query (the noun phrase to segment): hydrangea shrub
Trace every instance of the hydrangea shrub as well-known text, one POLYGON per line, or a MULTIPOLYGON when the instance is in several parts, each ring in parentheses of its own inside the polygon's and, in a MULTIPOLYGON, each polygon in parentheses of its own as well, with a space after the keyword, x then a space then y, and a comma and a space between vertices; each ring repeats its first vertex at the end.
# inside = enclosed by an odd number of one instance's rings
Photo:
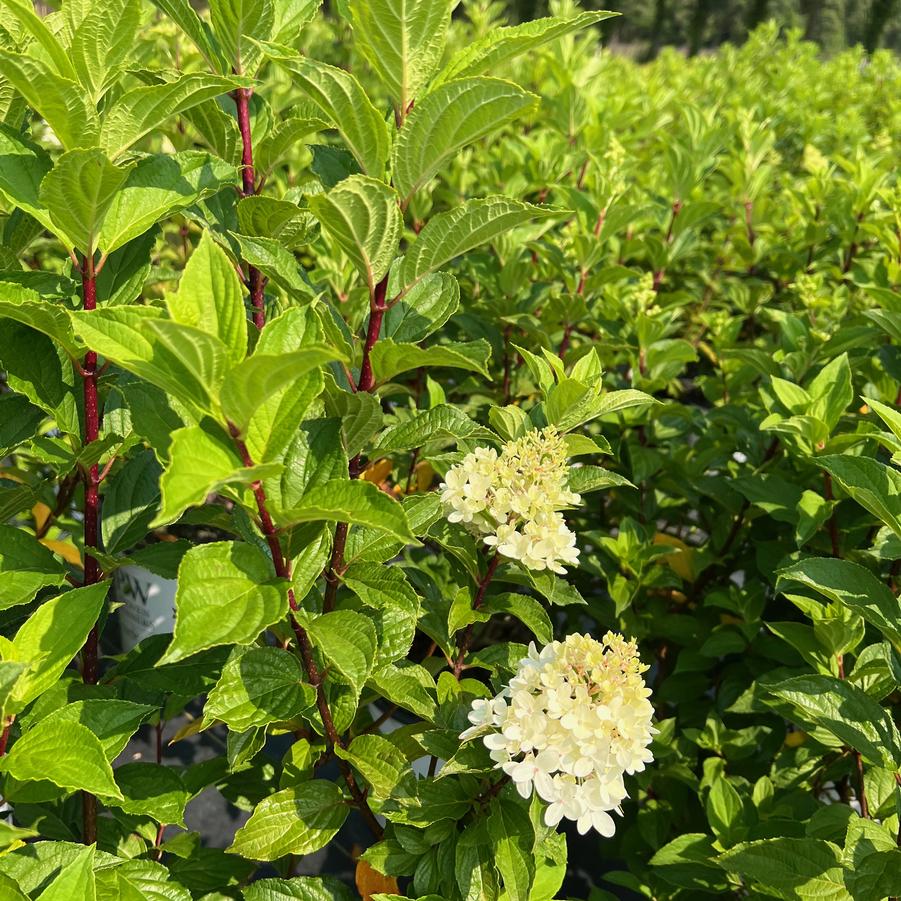
POLYGON ((0 35, 0 785, 8 816, 0 826, 0 897, 18 901, 145 899, 549 901, 553 898, 831 897, 867 901, 899 895, 901 624, 898 613, 899 192, 894 151, 901 124, 901 68, 892 56, 852 51, 825 62, 798 36, 762 26, 744 46, 689 60, 670 52, 646 67, 601 49, 606 14, 558 0, 548 18, 509 27, 499 4, 475 0, 343 0, 322 11, 317 0, 213 0, 199 12, 184 0, 74 1, 39 16, 26 0, 6 0, 0 35), (174 622, 132 646, 119 644, 119 621, 142 601, 122 588, 135 570, 174 587, 174 622), (348 879, 303 875, 322 849, 346 854, 348 879), (228 840, 211 839, 223 824, 198 821, 203 796, 229 808, 228 840))

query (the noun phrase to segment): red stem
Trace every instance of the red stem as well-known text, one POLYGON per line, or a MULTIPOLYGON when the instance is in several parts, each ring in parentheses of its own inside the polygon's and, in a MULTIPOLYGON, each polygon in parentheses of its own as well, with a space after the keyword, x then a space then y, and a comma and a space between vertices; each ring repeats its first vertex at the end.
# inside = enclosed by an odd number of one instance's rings
MULTIPOLYGON (((231 94, 236 105, 238 125, 242 143, 241 171, 242 177, 242 196, 247 197, 256 194, 256 186, 249 105, 252 92, 251 88, 238 88, 231 94)), ((247 282, 254 311, 253 321, 259 330, 265 325, 264 291, 266 281, 258 269, 248 264, 247 282)))
POLYGON ((14 717, 9 717, 6 722, 0 735, 0 757, 5 755, 8 743, 10 733, 14 717))
POLYGON ((357 385, 358 391, 370 391, 376 386, 371 361, 371 353, 379 337, 384 316, 388 308, 386 303, 387 281, 387 274, 373 289, 370 307, 370 314, 359 379, 357 385))
MULTIPOLYGON (((85 473, 85 486, 83 520, 83 537, 85 549, 84 564, 84 586, 95 584, 101 580, 102 575, 98 561, 87 552, 87 547, 99 547, 99 465, 95 462, 85 473)), ((97 440, 99 435, 100 419, 97 385, 97 352, 88 349, 81 367, 84 402, 84 447, 97 440)), ((96 684, 98 680, 99 626, 95 624, 88 636, 82 652, 82 677, 85 684, 96 684)), ((84 258, 82 269, 83 310, 88 311, 96 310, 96 282, 93 257, 89 255, 84 258)), ((83 824, 83 840, 86 845, 96 843, 96 825, 97 811, 96 798, 90 793, 82 792, 83 824)))
MULTIPOLYGON (((453 664, 452 670, 455 678, 460 679, 464 666, 464 661, 472 642, 474 634, 474 623, 471 623, 466 629, 458 645, 458 654, 453 664)), ((482 606, 488 586, 492 580, 500 561, 500 554, 495 552, 488 565, 487 571, 478 584, 477 592, 473 604, 473 610, 477 610, 482 606)))
MULTIPOLYGON (((325 692, 324 677, 317 666, 308 635, 293 614, 300 608, 293 589, 289 584, 287 594, 291 613, 289 620, 308 679, 316 692, 318 708, 329 745, 345 747, 345 742, 335 727, 325 692)), ((277 576, 290 582, 291 576, 291 564, 283 553, 276 529, 268 510, 266 494, 261 482, 255 481, 252 486, 257 505, 261 528, 272 555, 274 568, 277 576)), ((359 786, 349 766, 342 759, 339 766, 354 802, 377 839, 381 838, 383 830, 369 807, 365 793, 359 786)), ((246 446, 233 426, 230 431, 244 466, 252 467, 254 462, 246 446)))

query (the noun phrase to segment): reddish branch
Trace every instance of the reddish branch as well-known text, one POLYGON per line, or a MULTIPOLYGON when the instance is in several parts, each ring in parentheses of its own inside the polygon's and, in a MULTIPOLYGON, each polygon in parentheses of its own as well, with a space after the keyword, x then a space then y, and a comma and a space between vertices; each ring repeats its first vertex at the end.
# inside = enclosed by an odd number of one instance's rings
MULTIPOLYGON (((238 88, 231 94, 236 105, 238 126, 242 142, 242 163, 241 167, 242 181, 242 196, 247 197, 256 194, 256 186, 249 107, 253 89, 247 88, 238 88)), ((254 310, 253 321, 258 329, 262 329, 265 323, 264 297, 265 279, 257 268, 248 264, 247 275, 247 284, 254 310)))
MULTIPOLYGON (((385 313, 388 309, 387 296, 388 274, 374 286, 371 293, 370 312, 359 378, 354 386, 351 382, 351 387, 356 391, 371 392, 375 386, 375 380, 371 357, 372 351, 379 338, 385 313)), ((324 574, 326 584, 324 597, 323 610, 327 613, 334 608, 341 575, 344 570, 344 555, 348 533, 348 523, 338 523, 336 527, 331 558, 324 574)), ((349 475, 353 480, 359 476, 363 469, 361 459, 359 454, 349 462, 349 475)))
MULTIPOLYGON (((289 583, 287 594, 291 612, 289 619, 307 676, 316 693, 317 705, 329 745, 345 747, 345 742, 335 727, 325 692, 324 677, 316 663, 311 643, 305 630, 294 615, 300 609, 291 583, 291 565, 282 550, 277 531, 268 509, 265 491, 260 481, 255 481, 252 486, 259 514, 261 529, 272 554, 274 568, 277 576, 289 583)), ((354 803, 377 838, 381 838, 382 828, 369 807, 365 793, 359 786, 348 764, 340 759, 339 766, 354 803)), ((251 467, 255 465, 246 445, 233 425, 230 432, 245 467, 251 467)))
MULTIPOLYGON (((485 575, 479 581, 472 609, 477 610, 482 606, 488 586, 493 578, 500 561, 500 554, 496 552, 489 562, 485 575)), ((458 644, 458 654, 453 664, 452 669, 454 676, 459 679, 463 671, 465 658, 471 646, 474 634, 474 623, 471 623, 466 629, 458 644)))
MULTIPOLYGON (((102 575, 98 561, 86 549, 99 547, 99 495, 100 473, 98 463, 94 463, 84 473, 83 537, 85 547, 84 564, 84 586, 95 584, 101 580, 102 575)), ((84 410, 84 447, 88 446, 99 438, 100 416, 97 386, 97 352, 88 349, 82 362, 81 373, 83 384, 84 410)), ((96 684, 98 676, 99 640, 99 627, 96 623, 89 633, 82 652, 82 677, 85 684, 96 684)), ((82 280, 83 310, 88 311, 96 310, 96 281, 93 257, 87 254, 82 265, 82 280)), ((85 844, 93 844, 96 840, 96 798, 88 792, 82 792, 83 822, 83 839, 85 844)))

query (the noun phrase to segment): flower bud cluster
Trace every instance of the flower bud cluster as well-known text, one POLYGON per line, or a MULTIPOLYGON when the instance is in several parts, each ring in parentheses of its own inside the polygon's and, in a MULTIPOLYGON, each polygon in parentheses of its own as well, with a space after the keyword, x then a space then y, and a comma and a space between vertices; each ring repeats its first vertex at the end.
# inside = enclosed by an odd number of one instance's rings
POLYGON ((600 642, 587 635, 573 634, 538 651, 533 643, 508 686, 491 700, 476 699, 468 716, 472 726, 461 734, 462 740, 481 737, 497 767, 509 776, 524 799, 535 793, 546 803, 545 824, 555 827, 563 818, 575 821, 581 834, 593 828, 604 836, 612 835, 616 827, 610 811, 621 812, 620 803, 628 796, 622 776, 642 771, 653 758, 648 747, 656 730, 651 726, 653 710, 642 674, 648 669, 639 659, 636 643, 609 631, 600 642))
POLYGON ((449 470, 441 487, 441 499, 449 521, 461 523, 504 556, 519 561, 529 569, 565 573, 564 566, 577 563, 579 554, 574 533, 570 531, 559 510, 581 503, 580 496, 568 489, 568 468, 565 441, 552 428, 531 432, 521 438, 507 443, 499 454, 491 448, 477 448, 449 470))

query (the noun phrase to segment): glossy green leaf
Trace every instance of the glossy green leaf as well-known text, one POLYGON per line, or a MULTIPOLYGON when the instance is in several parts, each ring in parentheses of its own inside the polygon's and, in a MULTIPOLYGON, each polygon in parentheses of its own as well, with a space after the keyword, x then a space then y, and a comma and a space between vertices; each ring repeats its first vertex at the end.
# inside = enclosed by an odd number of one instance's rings
POLYGON ((441 268, 452 260, 472 249, 492 240, 516 227, 538 220, 561 216, 561 211, 531 205, 501 197, 490 197, 485 199, 469 200, 451 210, 431 217, 406 255, 400 270, 401 283, 406 292, 428 274, 441 268))
POLYGON ((538 98, 515 85, 497 78, 473 77, 451 81, 432 90, 418 101, 401 128, 394 146, 392 161, 394 183, 405 202, 455 157, 462 148, 492 133, 533 108, 538 98))
POLYGON ((177 292, 167 297, 167 306, 173 321, 205 332, 218 338, 227 349, 231 363, 241 363, 247 352, 247 315, 244 302, 245 292, 232 262, 206 230, 184 268, 177 292))
POLYGON ((534 50, 551 41, 617 15, 613 12, 600 11, 596 12, 583 12, 573 16, 556 16, 544 18, 514 26, 496 28, 456 52, 435 79, 435 84, 441 84, 447 80, 480 73, 497 71, 500 65, 516 56, 534 50))
POLYGON ((256 806, 250 819, 237 833, 229 852, 255 860, 275 860, 288 854, 300 855, 313 852, 326 845, 337 832, 349 812, 335 783, 315 779, 270 795, 256 806))
POLYGON ((292 74, 296 83, 314 105, 318 113, 338 131, 347 147, 359 163, 363 174, 378 178, 383 177, 389 154, 389 133, 384 119, 353 75, 341 69, 307 58, 301 57, 286 48, 268 43, 265 48, 268 55, 292 74))
POLYGON ((369 784, 375 797, 386 798, 392 791, 408 767, 407 759, 401 750, 384 737, 377 735, 358 735, 346 749, 337 747, 336 755, 349 762, 363 777, 369 784))
POLYGON ((148 133, 162 125, 170 118, 204 101, 229 92, 243 83, 236 79, 198 73, 182 75, 172 82, 132 88, 119 96, 110 106, 104 117, 99 136, 100 147, 114 160, 148 133))
POLYGON ((54 684, 82 647, 90 630, 98 619, 109 587, 108 583, 102 582, 96 584, 68 591, 53 600, 45 602, 33 613, 19 629, 4 655, 6 659, 26 664, 29 669, 20 676, 11 693, 7 708, 16 714, 54 684))
POLYGON ((406 111, 428 82, 440 62, 444 47, 453 4, 447 0, 351 0, 348 4, 358 46, 387 89, 397 110, 406 111))
POLYGON ((416 539, 411 532, 402 508, 399 504, 366 480, 333 480, 312 489, 303 497, 302 502, 279 515, 279 521, 284 525, 324 520, 369 526, 391 534, 404 541, 415 543, 416 539))
POLYGON ((204 708, 204 717, 208 720, 222 720, 231 730, 241 731, 275 722, 290 720, 315 703, 315 691, 311 685, 305 683, 303 671, 296 653, 273 647, 235 649, 224 667, 219 680, 209 695, 204 708))
POLYGON ((26 732, 15 742, 7 755, 0 760, 0 768, 19 781, 45 780, 69 791, 84 790, 96 794, 119 799, 121 794, 114 780, 112 770, 99 740, 87 727, 75 722, 64 722, 45 719, 26 732))
POLYGON ((65 580, 65 570, 48 549, 32 536, 12 526, 0 525, 0 610, 30 602, 42 588, 62 585, 65 580))
POLYGON ((99 149, 86 150, 73 150, 62 155, 41 183, 40 200, 47 208, 56 232, 66 244, 86 255, 91 255, 97 245, 97 238, 104 218, 116 194, 126 181, 130 167, 115 166, 99 149))
POLYGON ((348 682, 355 694, 359 695, 372 670, 377 646, 376 630, 371 620, 363 614, 348 610, 340 610, 321 615, 310 620, 306 628, 314 645, 326 659, 348 682))
POLYGON ((422 348, 414 344, 399 344, 387 338, 378 342, 373 348, 371 354, 372 365, 378 382, 384 382, 404 372, 422 367, 451 368, 474 371, 489 379, 487 365, 491 352, 490 345, 483 339, 458 344, 436 345, 426 348, 422 348))
POLYGON ((243 434, 256 413, 262 399, 302 381, 309 372, 339 358, 338 352, 324 344, 312 344, 289 354, 279 355, 256 354, 231 370, 223 383, 221 394, 222 411, 229 423, 233 424, 239 433, 243 434))
POLYGON ((208 153, 190 150, 172 154, 155 154, 139 159, 109 206, 100 231, 98 247, 106 253, 110 253, 151 228, 154 224, 226 187, 237 183, 237 171, 232 165, 208 153))
POLYGON ((402 228, 402 220, 396 192, 376 179, 360 175, 353 175, 341 182, 328 193, 316 195, 309 199, 309 207, 325 230, 348 256, 373 293, 376 285, 386 274, 396 251, 402 228))
POLYGON ((779 587, 784 587, 785 582, 796 582, 804 585, 831 600, 840 603, 859 614, 901 650, 901 607, 895 594, 868 570, 858 564, 849 561, 831 558, 808 558, 779 572, 779 587))
POLYGON ((216 542, 194 547, 184 557, 180 567, 175 601, 176 617, 173 639, 159 665, 175 662, 205 649, 225 644, 252 644, 262 631, 286 615, 288 604, 284 585, 275 577, 271 560, 255 546, 236 542, 216 542))

